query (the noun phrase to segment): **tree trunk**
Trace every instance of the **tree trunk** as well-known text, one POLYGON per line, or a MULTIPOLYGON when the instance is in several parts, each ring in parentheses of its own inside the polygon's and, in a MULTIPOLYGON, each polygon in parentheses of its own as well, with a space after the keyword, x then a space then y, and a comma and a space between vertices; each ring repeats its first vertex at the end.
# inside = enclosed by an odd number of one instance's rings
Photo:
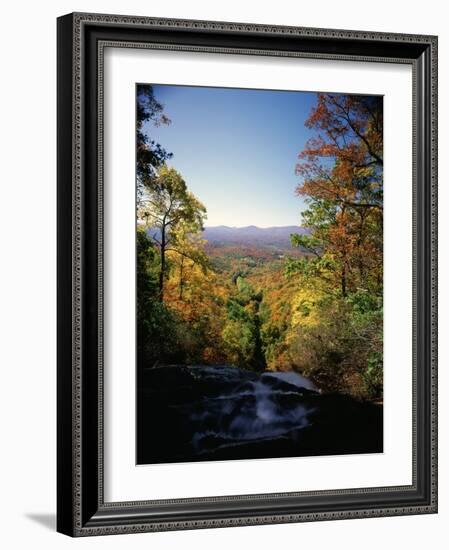
POLYGON ((347 290, 346 271, 346 264, 344 261, 341 274, 341 289, 342 295, 345 299, 347 296, 347 290))
POLYGON ((180 273, 180 279, 179 294, 179 298, 182 302, 183 296, 183 292, 184 282, 183 278, 184 264, 184 256, 181 256, 180 273))
POLYGON ((159 278, 159 298, 161 302, 163 302, 164 294, 164 286, 165 264, 165 259, 166 237, 166 227, 163 223, 161 230, 161 264, 159 278))

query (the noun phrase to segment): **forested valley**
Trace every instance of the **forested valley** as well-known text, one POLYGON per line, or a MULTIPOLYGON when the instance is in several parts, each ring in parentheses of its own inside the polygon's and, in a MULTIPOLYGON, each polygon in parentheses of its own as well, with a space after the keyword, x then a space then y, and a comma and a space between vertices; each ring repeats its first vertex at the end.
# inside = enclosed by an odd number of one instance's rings
POLYGON ((139 85, 137 92, 137 363, 140 371, 171 365, 227 365, 259 373, 292 371, 310 380, 320 391, 347 394, 359 399, 380 402, 383 394, 382 341, 383 313, 383 183, 382 98, 332 94, 316 94, 316 102, 305 124, 315 135, 292 161, 292 170, 296 169, 298 183, 291 195, 303 197, 307 205, 301 216, 298 209, 298 228, 282 241, 275 237, 252 241, 250 227, 244 238, 207 240, 207 205, 191 192, 188 182, 176 168, 176 151, 168 151, 151 137, 151 127, 170 124, 169 107, 159 102, 151 85, 139 85))

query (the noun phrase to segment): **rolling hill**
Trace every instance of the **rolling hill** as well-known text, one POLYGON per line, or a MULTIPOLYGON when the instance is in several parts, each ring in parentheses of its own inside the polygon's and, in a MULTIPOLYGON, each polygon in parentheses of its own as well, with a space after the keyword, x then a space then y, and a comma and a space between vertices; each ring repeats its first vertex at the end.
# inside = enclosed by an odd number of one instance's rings
POLYGON ((217 246, 224 245, 248 245, 266 247, 274 247, 282 249, 291 249, 290 235, 296 233, 303 234, 307 233, 307 230, 298 226, 282 226, 263 228, 252 225, 251 226, 241 227, 218 226, 212 227, 205 227, 203 234, 203 238, 207 240, 209 244, 217 246))

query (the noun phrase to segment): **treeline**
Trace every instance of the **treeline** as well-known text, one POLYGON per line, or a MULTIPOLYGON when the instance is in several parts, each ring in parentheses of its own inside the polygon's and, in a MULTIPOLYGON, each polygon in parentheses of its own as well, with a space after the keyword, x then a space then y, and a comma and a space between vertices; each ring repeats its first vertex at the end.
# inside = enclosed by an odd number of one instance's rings
POLYGON ((229 363, 248 368, 263 370, 266 364, 262 350, 258 307, 262 297, 237 273, 224 276, 212 269, 204 247, 206 243, 201 237, 206 217, 206 208, 189 190, 181 174, 166 163, 173 156, 149 137, 149 126, 171 123, 154 95, 152 86, 140 85, 137 91, 137 184, 138 188, 137 227, 137 330, 138 366, 144 368, 170 363, 229 363))
POLYGON ((176 291, 179 302, 183 302, 185 285, 188 271, 194 269, 206 274, 209 267, 201 235, 206 214, 206 208, 189 190, 181 174, 166 163, 173 155, 152 139, 148 130, 151 125, 170 124, 170 120, 164 112, 164 106, 155 99, 153 86, 140 84, 137 88, 137 147, 136 156, 137 190, 137 358, 139 368, 150 367, 160 363, 188 361, 197 354, 192 341, 196 341, 204 347, 206 343, 206 331, 201 331, 200 323, 193 324, 189 318, 183 319, 175 308, 170 307, 170 301, 166 295, 167 283, 175 270, 179 275, 176 291))

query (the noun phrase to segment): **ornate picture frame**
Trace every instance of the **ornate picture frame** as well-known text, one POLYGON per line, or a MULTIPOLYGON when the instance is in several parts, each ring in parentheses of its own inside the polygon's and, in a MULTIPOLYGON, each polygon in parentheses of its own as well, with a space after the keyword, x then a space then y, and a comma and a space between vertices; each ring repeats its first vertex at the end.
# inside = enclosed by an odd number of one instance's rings
POLYGON ((433 36, 396 34, 141 17, 75 13, 58 19, 58 333, 58 472, 57 531, 72 536, 80 536, 265 524, 427 513, 437 513, 437 38, 433 36), (413 300, 412 401, 412 484, 402 485, 293 492, 248 494, 186 498, 180 493, 177 499, 155 499, 150 491, 146 500, 109 502, 104 499, 104 465, 103 256, 103 123, 104 51, 106 47, 129 48, 151 48, 174 51, 219 53, 223 55, 242 55, 406 64, 412 67, 413 184, 413 300))

